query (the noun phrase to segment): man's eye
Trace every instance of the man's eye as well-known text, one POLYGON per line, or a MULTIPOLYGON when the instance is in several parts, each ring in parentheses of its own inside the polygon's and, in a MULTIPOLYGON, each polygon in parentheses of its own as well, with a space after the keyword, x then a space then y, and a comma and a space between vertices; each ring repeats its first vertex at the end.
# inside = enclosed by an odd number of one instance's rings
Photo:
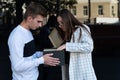
POLYGON ((42 21, 38 21, 38 23, 42 23, 42 21))

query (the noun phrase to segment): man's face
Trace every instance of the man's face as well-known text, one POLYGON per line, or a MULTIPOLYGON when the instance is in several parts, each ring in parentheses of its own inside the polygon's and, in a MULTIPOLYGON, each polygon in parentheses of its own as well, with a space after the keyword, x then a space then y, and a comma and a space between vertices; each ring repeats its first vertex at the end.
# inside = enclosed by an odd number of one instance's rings
POLYGON ((29 21, 29 28, 33 30, 38 29, 36 28, 42 27, 43 23, 44 17, 43 17, 39 15, 34 18, 31 17, 29 21))

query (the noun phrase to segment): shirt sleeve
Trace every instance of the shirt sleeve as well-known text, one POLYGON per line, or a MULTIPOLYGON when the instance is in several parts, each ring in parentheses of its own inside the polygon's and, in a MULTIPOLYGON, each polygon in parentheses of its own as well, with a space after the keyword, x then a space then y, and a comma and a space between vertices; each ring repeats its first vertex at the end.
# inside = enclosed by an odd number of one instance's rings
POLYGON ((44 63, 44 58, 42 57, 42 53, 41 52, 37 52, 33 55, 28 57, 23 57, 23 53, 24 43, 23 44, 22 40, 16 39, 12 40, 9 40, 8 44, 10 52, 10 58, 12 66, 12 69, 16 71, 20 72, 33 69, 34 68, 38 66, 39 66, 39 65, 44 63))

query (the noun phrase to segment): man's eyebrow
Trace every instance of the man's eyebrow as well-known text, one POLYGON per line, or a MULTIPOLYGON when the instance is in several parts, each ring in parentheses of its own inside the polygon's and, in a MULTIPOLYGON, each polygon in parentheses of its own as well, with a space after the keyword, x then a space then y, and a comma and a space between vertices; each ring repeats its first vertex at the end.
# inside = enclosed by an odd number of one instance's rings
POLYGON ((38 20, 40 21, 36 21, 39 22, 44 22, 42 21, 38 20))

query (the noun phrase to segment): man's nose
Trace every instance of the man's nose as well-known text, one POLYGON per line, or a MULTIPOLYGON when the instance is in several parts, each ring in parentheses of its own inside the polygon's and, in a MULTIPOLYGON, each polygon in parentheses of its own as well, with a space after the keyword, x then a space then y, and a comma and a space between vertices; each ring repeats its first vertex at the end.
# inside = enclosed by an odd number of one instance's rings
POLYGON ((40 23, 39 26, 40 28, 42 25, 42 23, 40 23))

